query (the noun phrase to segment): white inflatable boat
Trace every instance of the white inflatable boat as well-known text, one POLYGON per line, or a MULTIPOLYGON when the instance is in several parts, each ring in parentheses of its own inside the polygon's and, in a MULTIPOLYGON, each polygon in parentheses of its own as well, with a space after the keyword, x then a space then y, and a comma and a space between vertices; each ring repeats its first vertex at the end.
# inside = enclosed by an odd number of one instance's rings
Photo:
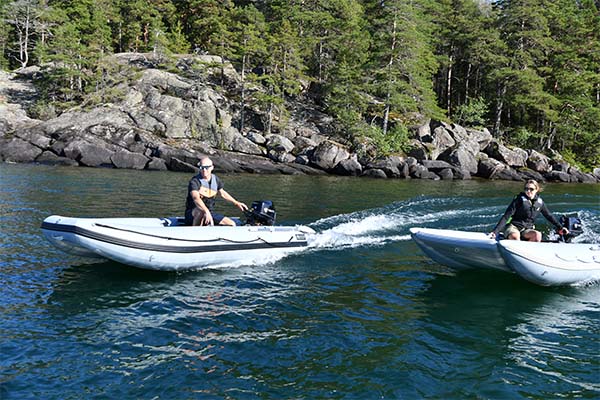
POLYGON ((287 227, 283 226, 254 226, 248 225, 231 227, 217 226, 192 227, 183 225, 180 218, 73 218, 54 215, 45 219, 41 227, 44 235, 56 247, 66 252, 85 257, 105 258, 144 269, 173 271, 234 264, 249 264, 279 258, 289 253, 304 249, 307 245, 307 235, 316 233, 311 228, 304 226, 287 227))
POLYGON ((567 285, 600 280, 600 244, 541 242, 537 243, 509 240, 498 241, 498 246, 503 257, 508 265, 519 275, 525 279, 534 283, 545 286, 556 285, 567 285))
POLYGON ((576 284, 600 280, 600 245, 594 244, 554 242, 535 242, 491 239, 484 233, 422 228, 410 228, 411 236, 425 254, 438 263, 457 269, 475 268, 500 270, 517 274, 528 281, 544 286, 576 284))
POLYGON ((410 228, 412 238, 419 246, 425 254, 438 263, 457 269, 468 269, 472 268, 493 269, 512 272, 503 259, 498 248, 496 240, 489 238, 485 233, 438 229, 420 228, 410 228))

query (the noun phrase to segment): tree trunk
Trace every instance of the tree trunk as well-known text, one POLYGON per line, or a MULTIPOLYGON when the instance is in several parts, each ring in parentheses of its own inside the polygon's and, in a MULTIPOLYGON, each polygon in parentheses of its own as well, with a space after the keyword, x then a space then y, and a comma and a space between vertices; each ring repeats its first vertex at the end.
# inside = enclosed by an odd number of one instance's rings
POLYGON ((451 46, 450 52, 449 63, 447 71, 446 82, 446 107, 447 115, 451 115, 451 105, 452 85, 453 63, 454 58, 453 53, 453 46, 451 46))
POLYGON ((504 100, 506 93, 507 89, 506 80, 504 80, 498 84, 497 93, 497 99, 495 111, 495 120, 493 130, 493 136, 497 138, 499 137, 502 112, 504 100))
MULTIPOLYGON (((244 54, 242 58, 241 79, 241 85, 240 108, 240 120, 239 129, 241 134, 243 134, 244 124, 244 120, 245 98, 245 71, 246 65, 247 55, 244 54)), ((244 46, 245 46, 247 41, 245 39, 244 46)))
POLYGON ((388 74, 387 83, 388 87, 386 95, 385 109, 383 119, 382 128, 382 132, 384 136, 386 135, 388 130, 389 116, 391 106, 390 102, 391 98, 391 84, 393 80, 392 75, 392 70, 396 45, 397 19, 397 15, 395 15, 393 21, 392 38, 390 51, 390 55, 388 65, 388 74))

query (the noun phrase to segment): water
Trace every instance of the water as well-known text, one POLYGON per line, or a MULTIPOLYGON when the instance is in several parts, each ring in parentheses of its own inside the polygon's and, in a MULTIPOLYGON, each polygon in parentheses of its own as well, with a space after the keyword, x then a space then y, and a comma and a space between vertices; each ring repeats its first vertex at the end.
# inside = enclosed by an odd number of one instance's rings
MULTIPOLYGON (((399 181, 323 177, 224 175, 226 189, 241 201, 274 200, 280 224, 307 224, 318 232, 307 251, 270 263, 182 273, 164 273, 139 270, 111 262, 96 262, 62 254, 43 240, 38 225, 50 214, 78 216, 169 216, 182 214, 189 174, 0 164, 0 399, 142 398, 147 399, 314 399, 368 399, 463 398, 496 399, 600 398, 600 284, 555 288, 538 287, 509 274, 491 271, 454 272, 427 259, 410 239, 408 228, 415 226, 490 231, 522 183, 473 181, 461 182, 399 181)), ((555 214, 577 211, 584 220, 584 240, 600 242, 600 185, 548 184, 543 196, 555 214)), ((229 214, 236 210, 220 201, 221 211, 229 214)))

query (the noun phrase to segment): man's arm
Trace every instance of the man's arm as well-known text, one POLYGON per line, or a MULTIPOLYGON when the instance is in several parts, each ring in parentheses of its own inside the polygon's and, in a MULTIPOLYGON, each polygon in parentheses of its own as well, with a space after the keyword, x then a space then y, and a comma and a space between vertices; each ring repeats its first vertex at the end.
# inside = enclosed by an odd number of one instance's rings
POLYGON ((222 198, 232 203, 242 211, 244 211, 248 209, 247 205, 234 199, 228 192, 223 189, 220 189, 219 192, 222 198))
POLYGON ((197 208, 203 211, 203 224, 214 225, 213 217, 210 211, 206 205, 203 201, 201 196, 198 190, 191 190, 190 193, 193 200, 197 208))

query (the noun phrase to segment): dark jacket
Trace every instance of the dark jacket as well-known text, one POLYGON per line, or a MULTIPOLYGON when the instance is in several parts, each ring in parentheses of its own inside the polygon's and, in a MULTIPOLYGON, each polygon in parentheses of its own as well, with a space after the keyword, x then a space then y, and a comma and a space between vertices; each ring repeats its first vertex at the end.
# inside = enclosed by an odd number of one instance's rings
POLYGON ((496 235, 505 226, 511 217, 510 223, 521 230, 526 229, 534 229, 535 219, 541 214, 558 229, 562 229, 562 227, 558 220, 550 213, 542 199, 537 194, 533 200, 531 200, 527 197, 525 193, 522 192, 516 196, 508 207, 500 220, 495 227, 493 231, 496 235))

